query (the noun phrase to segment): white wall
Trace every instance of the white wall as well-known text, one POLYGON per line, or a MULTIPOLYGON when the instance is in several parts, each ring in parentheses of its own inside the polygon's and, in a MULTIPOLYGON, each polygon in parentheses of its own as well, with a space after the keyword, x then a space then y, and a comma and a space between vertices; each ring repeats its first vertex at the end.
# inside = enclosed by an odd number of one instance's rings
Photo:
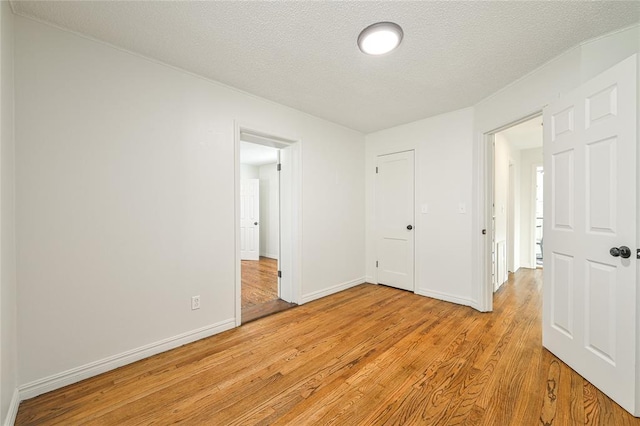
POLYGON ((509 258, 510 266, 509 270, 514 273, 520 268, 521 246, 521 192, 521 151, 513 148, 511 144, 511 167, 513 175, 513 186, 510 185, 510 208, 511 208, 509 225, 510 229, 509 232, 510 236, 509 241, 510 249, 509 258))
POLYGON ((374 208, 373 201, 375 174, 375 162, 378 155, 412 149, 416 150, 416 224, 415 228, 416 254, 416 293, 466 304, 471 304, 471 269, 467 267, 471 261, 471 225, 470 214, 458 214, 460 202, 468 208, 471 204, 471 157, 473 110, 468 108, 366 135, 367 215, 367 239, 366 243, 367 265, 367 279, 375 283, 375 271, 374 208), (420 213, 422 204, 428 204, 428 214, 420 213))
POLYGON ((130 358, 128 354, 179 337, 189 340, 234 326, 235 239, 234 234, 234 122, 251 123, 252 127, 302 140, 302 296, 328 293, 364 281, 364 138, 362 134, 175 69, 27 19, 16 17, 16 133, 18 268, 20 291, 18 296, 19 382, 31 394, 63 384, 64 380, 99 370, 88 364, 108 360, 108 367, 130 358), (190 309, 191 295, 201 295, 202 307, 197 312, 190 309))
POLYGON ((279 187, 277 167, 277 163, 264 165, 259 167, 260 191, 260 256, 278 259, 279 245, 279 202, 278 198, 279 192, 279 187))
POLYGON ((14 160, 15 156, 14 133, 14 114, 13 31, 13 16, 7 1, 1 1, 0 6, 0 174, 0 350, 0 424, 11 423, 17 409, 18 362, 17 355, 17 300, 15 245, 15 204, 14 199, 15 175, 14 160))
POLYGON ((520 188, 521 194, 520 202, 521 208, 521 224, 520 233, 521 237, 520 254, 520 262, 523 268, 536 268, 535 260, 534 237, 535 217, 534 213, 535 181, 533 180, 535 165, 542 165, 543 161, 543 152, 542 148, 536 148, 521 151, 521 169, 520 178, 521 184, 520 188))
POLYGON ((259 167, 257 166, 249 165, 245 164, 241 164, 240 167, 240 178, 243 179, 259 179, 259 167))

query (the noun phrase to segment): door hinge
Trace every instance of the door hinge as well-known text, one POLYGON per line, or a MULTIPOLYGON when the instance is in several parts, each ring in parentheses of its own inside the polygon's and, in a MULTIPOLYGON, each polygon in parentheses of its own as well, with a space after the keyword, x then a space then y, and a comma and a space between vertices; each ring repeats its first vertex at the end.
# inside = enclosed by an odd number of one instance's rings
POLYGON ((640 249, 637 249, 636 258, 639 259, 640 259, 640 249))
POLYGON ((380 262, 376 261, 376 268, 378 268, 379 263, 380 262))
POLYGON ((278 163, 277 166, 277 171, 281 171, 281 163, 278 163))
POLYGON ((378 167, 376 167, 376 174, 378 174, 378 167))
POLYGON ((486 235, 487 234, 487 230, 486 229, 482 229, 482 235, 486 235))
POLYGON ((280 278, 282 277, 282 271, 278 270, 280 271, 277 271, 277 275, 279 279, 280 278))

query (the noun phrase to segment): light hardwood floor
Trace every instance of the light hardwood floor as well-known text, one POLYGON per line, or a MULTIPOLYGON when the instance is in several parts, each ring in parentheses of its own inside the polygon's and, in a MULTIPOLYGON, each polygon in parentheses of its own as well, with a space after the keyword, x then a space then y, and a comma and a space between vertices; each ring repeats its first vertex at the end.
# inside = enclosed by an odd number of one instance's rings
POLYGON ((258 261, 241 261, 242 309, 274 300, 278 298, 277 287, 277 260, 264 257, 260 257, 258 261))
POLYGON ((191 425, 420 425, 636 425, 640 423, 552 355, 541 347, 541 270, 518 272, 495 296, 495 313, 479 313, 474 310, 382 286, 362 285, 136 363, 22 403, 18 415, 17 425, 82 424, 115 425, 168 424, 176 422, 191 425))
POLYGON ((277 260, 260 256, 259 261, 242 261, 241 268, 241 307, 242 311, 241 320, 242 324, 288 309, 298 305, 286 302, 278 297, 277 280, 277 260))

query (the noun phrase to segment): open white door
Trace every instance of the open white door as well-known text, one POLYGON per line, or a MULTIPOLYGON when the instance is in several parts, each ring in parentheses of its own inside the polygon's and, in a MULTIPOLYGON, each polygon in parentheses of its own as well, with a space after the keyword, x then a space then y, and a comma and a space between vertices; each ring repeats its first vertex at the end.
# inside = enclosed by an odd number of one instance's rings
POLYGON ((294 247, 292 230, 294 229, 293 220, 293 182, 294 172, 293 174, 294 145, 290 145, 280 150, 279 163, 279 201, 280 205, 279 209, 280 213, 279 270, 281 273, 278 282, 279 288, 278 293, 280 299, 290 303, 297 303, 294 293, 293 278, 293 247, 294 247))
POLYGON ((241 216, 240 220, 241 226, 240 236, 241 246, 241 260, 259 260, 259 249, 260 245, 259 234, 259 179, 243 179, 241 182, 241 216))
POLYGON ((636 122, 637 118, 636 59, 634 55, 579 87, 544 110, 544 204, 545 253, 544 267, 543 345, 629 412, 636 415, 636 367, 635 363, 637 334, 636 261, 636 122))
POLYGON ((375 186, 376 208, 375 212, 377 248, 377 282, 383 284, 414 292, 414 151, 407 151, 399 153, 377 156, 377 170, 375 186))

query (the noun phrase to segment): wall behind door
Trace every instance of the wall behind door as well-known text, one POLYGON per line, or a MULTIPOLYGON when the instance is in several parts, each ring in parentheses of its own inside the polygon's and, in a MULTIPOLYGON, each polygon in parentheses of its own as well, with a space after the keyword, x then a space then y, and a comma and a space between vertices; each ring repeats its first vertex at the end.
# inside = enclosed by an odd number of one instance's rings
POLYGON ((510 250, 510 242, 507 241, 508 235, 508 227, 509 223, 508 219, 510 198, 509 197, 509 166, 512 156, 511 148, 509 143, 499 132, 495 136, 494 161, 494 182, 495 240, 494 249, 496 260, 495 291, 505 282, 508 277, 504 270, 507 266, 507 250, 510 250))
POLYGON ((543 158, 543 153, 542 148, 535 148, 521 151, 521 167, 520 178, 521 184, 520 191, 521 195, 520 199, 521 211, 521 229, 520 227, 521 240, 520 251, 521 255, 520 260, 521 266, 528 268, 537 268, 534 260, 534 236, 533 232, 535 225, 534 204, 533 202, 535 195, 534 191, 535 183, 532 179, 535 164, 542 164, 543 158))
POLYGON ((261 222, 260 229, 260 256, 276 259, 278 258, 279 244, 279 187, 277 167, 277 163, 264 165, 259 167, 260 191, 260 218, 261 222))
POLYGON ((259 179, 259 167, 251 165, 245 164, 241 164, 240 167, 240 178, 243 179, 259 179))

